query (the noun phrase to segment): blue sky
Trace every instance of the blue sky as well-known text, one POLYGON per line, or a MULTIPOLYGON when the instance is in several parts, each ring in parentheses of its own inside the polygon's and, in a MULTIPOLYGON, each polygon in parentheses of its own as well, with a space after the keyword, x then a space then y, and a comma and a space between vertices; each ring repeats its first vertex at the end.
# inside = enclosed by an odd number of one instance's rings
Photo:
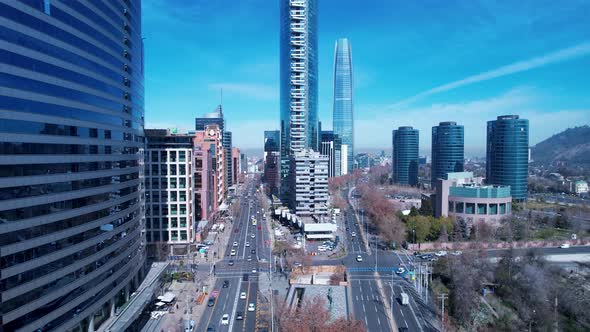
MULTIPOLYGON (((431 127, 441 121, 457 121, 465 126, 467 155, 482 155, 485 150, 485 122, 503 114, 518 114, 530 120, 530 142, 534 144, 566 128, 590 123, 590 36, 590 1, 546 1, 534 0, 506 1, 470 1, 319 0, 319 107, 323 128, 331 128, 333 59, 334 43, 338 37, 348 37, 352 45, 354 73, 355 138, 357 150, 376 148, 391 149, 391 130, 399 126, 410 125, 420 129, 421 152, 430 151, 431 127)), ((193 130, 195 117, 214 109, 220 99, 219 89, 223 87, 223 103, 227 126, 233 133, 235 146, 248 149, 263 147, 263 130, 279 128, 279 41, 278 0, 143 0, 143 33, 145 40, 146 127, 175 127, 193 130)))

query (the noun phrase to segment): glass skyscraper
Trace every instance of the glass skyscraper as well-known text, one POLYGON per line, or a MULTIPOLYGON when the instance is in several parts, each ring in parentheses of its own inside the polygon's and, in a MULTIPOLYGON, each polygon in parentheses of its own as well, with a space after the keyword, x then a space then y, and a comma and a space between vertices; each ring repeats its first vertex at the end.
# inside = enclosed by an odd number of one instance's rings
POLYGON ((342 144, 348 145, 347 156, 348 161, 346 173, 352 173, 354 159, 353 106, 353 73, 351 47, 348 39, 337 39, 335 46, 334 63, 333 127, 333 132, 342 139, 342 144))
POLYGON ((143 49, 141 34, 141 5, 139 1, 21 1, 1 0, 0 8, 0 331, 85 331, 96 329, 122 306, 143 278, 145 255, 143 229, 143 174, 144 122, 143 49))
MULTIPOLYGON (((285 179, 289 172, 289 157, 296 152, 309 148, 317 151, 319 147, 318 114, 317 106, 318 94, 318 75, 317 0, 280 0, 280 107, 281 155, 281 183, 286 184, 285 179)), ((283 189, 288 187, 282 185, 283 189)))
POLYGON ((512 198, 516 200, 523 200, 527 198, 528 168, 529 124, 528 119, 520 119, 518 115, 506 115, 502 116, 498 116, 496 120, 488 121, 487 126, 486 182, 489 184, 504 185, 510 185, 512 198))
POLYGON ((431 173, 431 184, 434 189, 437 179, 444 178, 447 173, 452 172, 462 172, 464 164, 464 127, 454 122, 442 122, 437 126, 432 126, 432 150, 431 173))
POLYGON ((392 132, 392 143, 393 149, 392 154, 393 182, 398 184, 407 185, 418 185, 419 132, 417 129, 414 129, 410 126, 402 126, 392 132))

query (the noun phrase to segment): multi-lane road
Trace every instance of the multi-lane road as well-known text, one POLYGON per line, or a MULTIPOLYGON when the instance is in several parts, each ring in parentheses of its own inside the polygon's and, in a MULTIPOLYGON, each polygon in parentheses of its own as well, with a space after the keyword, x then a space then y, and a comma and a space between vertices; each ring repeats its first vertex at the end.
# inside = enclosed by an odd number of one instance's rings
POLYGON ((230 234, 224 258, 216 263, 214 269, 215 283, 204 303, 207 306, 199 323, 197 331, 204 331, 208 329, 216 331, 252 331, 256 330, 259 291, 258 286, 258 279, 261 271, 268 272, 269 250, 269 238, 267 228, 263 226, 264 218, 257 198, 255 186, 253 182, 246 183, 240 194, 240 207, 238 215, 233 216, 233 222, 228 229, 230 234), (208 306, 208 300, 212 298, 212 294, 218 294, 212 306, 208 306), (222 317, 227 314, 230 318, 226 326, 222 322, 222 317), (249 305, 254 305, 254 310, 248 311, 249 305), (255 226, 252 222, 252 216, 257 221, 255 226), (243 319, 237 319, 239 315, 243 319), (245 297, 241 293, 245 293, 245 297))

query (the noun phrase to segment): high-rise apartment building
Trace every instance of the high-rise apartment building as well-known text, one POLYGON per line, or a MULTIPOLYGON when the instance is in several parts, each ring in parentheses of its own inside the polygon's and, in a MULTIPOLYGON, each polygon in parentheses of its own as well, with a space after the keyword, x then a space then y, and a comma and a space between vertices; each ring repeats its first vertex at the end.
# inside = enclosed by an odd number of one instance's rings
POLYGON ((321 131, 321 142, 320 153, 325 156, 328 156, 328 171, 329 169, 328 176, 333 177, 342 175, 342 167, 343 159, 346 159, 346 156, 342 154, 342 142, 339 136, 332 131, 321 131))
POLYGON ((0 331, 83 331, 97 329, 124 304, 143 278, 145 255, 143 234, 143 191, 142 187, 144 134, 143 46, 141 36, 141 3, 133 1, 0 1, 0 331))
POLYGON ((488 121, 487 126, 487 139, 486 182, 489 184, 510 186, 511 195, 514 200, 523 200, 527 198, 528 169, 529 123, 527 119, 522 119, 517 115, 504 115, 496 117, 498 120, 488 121))
POLYGON ((353 104, 353 72, 351 48, 348 39, 344 38, 336 40, 334 59, 334 78, 333 109, 333 131, 341 140, 343 145, 347 145, 347 169, 343 174, 351 173, 354 162, 354 141, 353 104))
POLYGON ((295 190, 289 195, 291 208, 298 217, 312 217, 316 218, 320 216, 328 214, 328 157, 321 154, 310 149, 305 149, 294 154, 291 158, 291 163, 289 179, 292 181, 291 186, 295 190))
POLYGON ((239 176, 240 176, 241 171, 240 160, 240 150, 236 147, 232 147, 231 152, 232 164, 231 162, 232 172, 232 184, 238 184, 240 180, 239 176))
POLYGON ((193 136, 185 134, 171 134, 169 130, 161 129, 146 129, 147 149, 145 153, 146 221, 146 239, 150 247, 148 251, 150 256, 165 260, 168 255, 186 255, 194 238, 194 232, 193 225, 201 218, 195 214, 201 210, 196 208, 194 196, 195 173, 193 147, 193 136))
POLYGON ((394 183, 413 186, 418 184, 418 165, 419 135, 419 131, 409 126, 402 126, 392 132, 392 143, 393 149, 392 153, 393 181, 394 183))
POLYGON ((280 180, 279 176, 280 166, 280 131, 276 130, 264 132, 264 165, 263 178, 266 185, 266 195, 279 195, 280 180))
POLYGON ((455 172, 462 172, 464 163, 464 127, 454 122, 442 122, 437 126, 432 126, 432 140, 431 183, 433 189, 438 181, 435 180, 445 178, 446 173, 455 172))
POLYGON ((225 150, 223 144, 223 135, 221 130, 217 124, 209 124, 204 127, 204 130, 199 130, 195 132, 194 144, 199 146, 211 156, 212 162, 212 168, 214 175, 213 180, 214 194, 213 211, 216 211, 219 206, 223 203, 226 198, 227 190, 225 178, 227 175, 225 168, 225 150))
MULTIPOLYGON (((317 16, 317 0, 280 0, 280 89, 281 179, 282 183, 287 183, 286 178, 289 172, 289 157, 295 153, 307 148, 318 151, 319 143, 318 118, 317 100, 318 96, 318 63, 317 16)), ((286 185, 282 185, 283 191, 290 190, 286 185)))
POLYGON ((228 131, 223 131, 223 145, 224 149, 225 167, 226 172, 225 181, 225 186, 228 190, 233 184, 233 178, 232 169, 233 171, 232 162, 232 132, 228 131))

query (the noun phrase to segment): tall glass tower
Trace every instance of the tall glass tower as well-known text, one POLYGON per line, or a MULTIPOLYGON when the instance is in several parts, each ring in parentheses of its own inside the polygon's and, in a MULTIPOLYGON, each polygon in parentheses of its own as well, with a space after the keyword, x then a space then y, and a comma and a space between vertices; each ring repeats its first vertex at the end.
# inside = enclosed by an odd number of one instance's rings
POLYGON ((393 149, 392 153, 393 179, 394 183, 405 185, 418 185, 419 131, 409 126, 402 126, 392 132, 392 143, 393 149))
POLYGON ((335 46, 334 66, 333 125, 334 134, 341 138, 343 144, 348 145, 347 156, 348 161, 347 166, 348 170, 342 170, 343 174, 352 172, 354 159, 353 114, 353 73, 351 47, 348 39, 337 39, 335 46))
POLYGON ((444 178, 447 173, 452 172, 462 172, 464 167, 464 127, 454 122, 442 122, 437 126, 432 126, 432 150, 431 173, 431 185, 434 188, 437 179, 444 178))
POLYGON ((281 183, 286 184, 285 179, 289 171, 289 156, 306 148, 310 148, 317 151, 319 146, 318 117, 317 103, 318 95, 318 75, 317 0, 280 0, 280 120, 281 142, 281 183))
POLYGON ((141 3, 137 1, 21 1, 1 0, 0 5, 0 331, 94 331, 124 304, 143 278, 145 256, 143 228, 144 209, 143 172, 144 125, 143 46, 141 35, 141 3))
POLYGON ((487 121, 487 143, 486 180, 487 184, 508 185, 511 187, 511 194, 513 199, 518 200, 523 200, 527 198, 528 171, 529 124, 528 119, 520 119, 518 115, 505 115, 503 116, 498 116, 497 120, 487 121))

